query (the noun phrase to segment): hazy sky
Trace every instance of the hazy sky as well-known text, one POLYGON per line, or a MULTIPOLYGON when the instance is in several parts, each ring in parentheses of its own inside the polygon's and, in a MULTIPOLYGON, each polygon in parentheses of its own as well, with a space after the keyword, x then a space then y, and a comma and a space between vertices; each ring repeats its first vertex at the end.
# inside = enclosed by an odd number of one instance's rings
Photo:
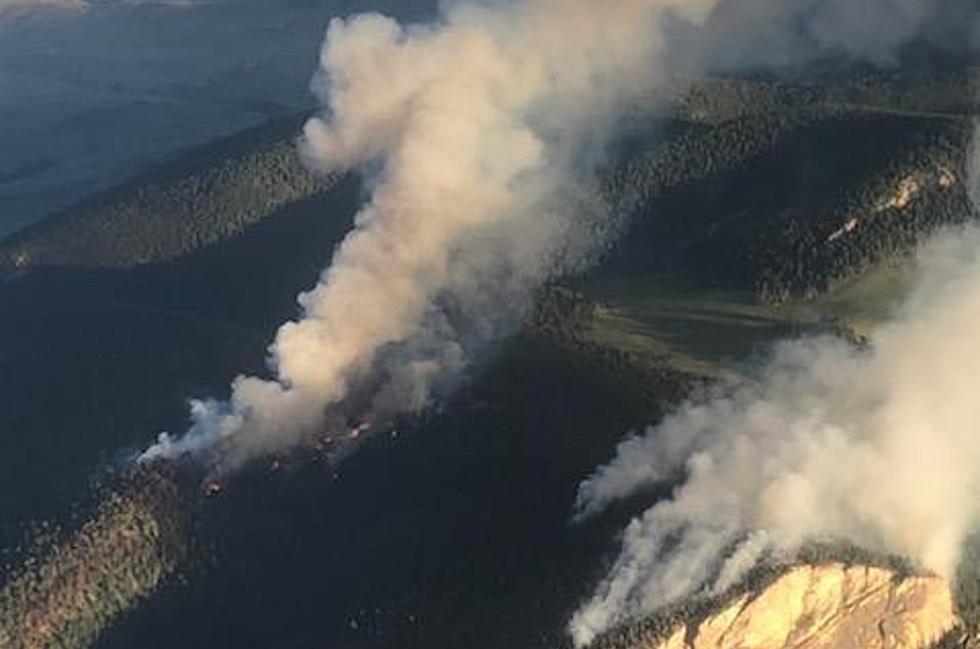
POLYGON ((0 0, 0 235, 127 178, 189 146, 262 122, 267 118, 315 105, 308 88, 327 21, 335 15, 380 8, 405 18, 425 15, 435 0, 0 0))

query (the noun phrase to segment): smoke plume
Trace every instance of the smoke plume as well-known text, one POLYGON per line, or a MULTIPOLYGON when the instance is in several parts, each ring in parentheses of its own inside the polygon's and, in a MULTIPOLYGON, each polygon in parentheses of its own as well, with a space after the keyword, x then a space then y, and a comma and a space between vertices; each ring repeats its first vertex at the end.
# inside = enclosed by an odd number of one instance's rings
MULTIPOLYGON (((300 317, 280 327, 269 353, 270 377, 239 376, 228 399, 193 401, 191 428, 178 439, 165 434, 141 456, 144 461, 191 453, 223 470, 261 454, 291 447, 362 412, 383 416, 424 407, 451 386, 475 353, 515 325, 540 283, 588 264, 617 231, 617 220, 595 191, 593 176, 620 118, 662 89, 674 70, 804 62, 826 52, 888 62, 916 34, 946 23, 945 10, 958 11, 962 2, 923 0, 838 1, 694 0, 514 0, 494 2, 447 2, 436 24, 405 26, 375 13, 330 22, 315 83, 324 112, 307 123, 301 145, 306 162, 321 172, 357 168, 367 180, 371 195, 315 287, 299 296, 300 317), (895 31, 878 29, 885 15, 895 31)), ((980 323, 980 261, 975 230, 936 243, 922 256, 923 284, 893 323, 878 331, 873 349, 859 351, 828 337, 785 343, 753 380, 727 383, 710 399, 689 403, 645 436, 624 443, 616 459, 583 485, 577 506, 584 516, 647 484, 684 477, 672 498, 651 508, 626 531, 621 559, 571 626, 580 644, 612 624, 678 598, 711 581, 721 589, 767 552, 791 549, 808 538, 837 537, 914 558, 946 575, 956 565, 958 546, 972 522, 975 482, 970 473, 980 451, 971 436, 980 408, 967 386, 980 352, 972 334, 980 323)))
POLYGON ((330 425, 328 414, 346 399, 366 400, 369 412, 410 410, 424 405, 465 366, 470 354, 516 321, 534 289, 552 275, 585 265, 616 229, 592 186, 592 168, 602 160, 603 145, 623 110, 663 79, 656 65, 663 42, 659 18, 668 11, 695 22, 712 3, 669 0, 621 0, 602 4, 587 0, 532 0, 494 4, 456 3, 445 9, 438 24, 406 26, 372 13, 330 22, 316 83, 325 111, 306 125, 301 151, 317 170, 362 169, 370 180, 371 196, 315 288, 299 296, 302 317, 281 327, 269 352, 274 379, 244 376, 235 379, 229 401, 194 401, 190 431, 178 440, 164 434, 143 460, 192 452, 220 454, 222 463, 234 465, 255 454, 286 448, 330 425))
POLYGON ((689 69, 694 75, 707 69, 729 71, 795 66, 834 56, 890 66, 898 62, 905 46, 914 41, 921 41, 936 49, 962 55, 979 46, 980 7, 972 0, 876 0, 856 2, 844 0, 721 0, 702 25, 671 24, 668 34, 668 63, 672 69, 689 69))
MULTIPOLYGON (((593 173, 621 116, 655 94, 670 77, 669 43, 678 26, 711 36, 711 25, 725 24, 725 7, 770 8, 754 0, 631 0, 447 1, 435 24, 405 26, 376 13, 330 22, 315 86, 324 106, 323 114, 307 123, 301 146, 306 161, 318 170, 360 169, 369 181, 370 197, 315 287, 299 296, 300 318, 281 326, 271 346, 268 363, 272 377, 241 376, 233 381, 229 399, 193 401, 191 427, 180 439, 165 434, 141 458, 145 460, 194 453, 231 467, 255 455, 286 448, 341 422, 349 408, 381 416, 422 407, 450 387, 474 353, 517 323, 535 288, 552 276, 584 267, 616 232, 617 223, 594 189, 593 173)), ((771 24, 787 41, 822 34, 815 47, 859 55, 867 34, 853 30, 827 38, 831 17, 852 12, 850 3, 794 3, 795 19, 771 24)), ((903 0, 903 32, 888 49, 935 18, 936 2, 903 0)), ((733 30, 729 44, 749 48, 742 30, 733 30)), ((879 0, 866 5, 891 8, 892 0, 879 0)))
POLYGON ((980 403, 975 396, 975 373, 980 353, 980 227, 972 226, 936 237, 917 254, 917 285, 890 321, 877 329, 868 348, 860 348, 834 337, 815 337, 781 343, 764 365, 744 378, 729 380, 704 397, 690 401, 645 434, 622 442, 614 459, 581 485, 575 509, 580 519, 595 514, 617 500, 655 484, 674 484, 671 496, 648 509, 625 529, 620 556, 589 602, 574 617, 570 629, 578 645, 587 644, 599 632, 693 594, 723 592, 766 555, 789 556, 806 542, 846 542, 874 551, 909 557, 925 569, 950 577, 955 573, 964 541, 980 516, 980 435, 980 403))

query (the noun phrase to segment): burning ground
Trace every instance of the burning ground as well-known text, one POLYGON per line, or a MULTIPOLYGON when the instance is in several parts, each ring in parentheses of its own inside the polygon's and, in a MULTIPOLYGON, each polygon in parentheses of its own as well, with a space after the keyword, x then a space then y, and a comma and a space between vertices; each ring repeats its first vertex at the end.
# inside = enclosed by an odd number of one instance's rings
MULTIPOLYGON (((454 397, 420 417, 391 422, 339 467, 324 461, 289 463, 273 472, 264 460, 208 500, 203 535, 215 540, 219 563, 194 575, 192 589, 166 588, 120 619, 112 616, 148 595, 172 572, 172 551, 160 551, 152 518, 114 498, 73 536, 67 534, 36 571, 17 571, 7 590, 32 600, 56 602, 44 609, 12 603, 8 619, 37 619, 57 629, 61 602, 86 598, 86 572, 75 570, 76 559, 134 521, 137 559, 166 557, 150 571, 122 562, 112 576, 138 574, 117 598, 104 598, 112 613, 84 613, 75 629, 100 629, 97 647, 211 646, 239 641, 297 648, 328 635, 337 647, 437 646, 500 647, 562 645, 567 616, 582 602, 633 508, 626 505, 590 527, 568 529, 568 507, 578 481, 603 462, 622 433, 659 419, 663 405, 679 401, 692 381, 663 359, 655 363, 598 343, 588 333, 595 306, 562 292, 549 294, 529 324, 475 366, 454 397), (60 585, 52 575, 81 575, 60 585)), ((3 374, 4 478, 4 538, 14 538, 18 524, 60 510, 93 465, 119 461, 108 449, 139 448, 149 430, 181 430, 188 394, 220 394, 234 373, 263 371, 263 345, 276 325, 294 315, 293 294, 328 263, 330 248, 348 228, 361 191, 349 178, 327 186, 288 181, 265 208, 259 193, 236 193, 267 168, 292 178, 301 167, 277 166, 285 149, 272 147, 217 176, 223 197, 241 196, 244 221, 225 224, 226 211, 215 207, 200 225, 208 232, 170 237, 184 225, 164 219, 169 203, 187 195, 208 202, 195 182, 127 189, 81 210, 95 219, 68 216, 10 240, 5 248, 11 279, 0 288, 3 374), (61 240, 101 236, 106 231, 106 248, 61 247, 61 240), (28 504, 15 487, 54 474, 28 504), (144 236, 150 226, 165 234, 144 236)), ((670 257, 699 283, 723 283, 777 300, 820 294, 885 257, 899 256, 940 224, 969 220, 964 184, 968 102, 939 92, 940 102, 902 95, 900 106, 935 109, 943 115, 902 114, 863 99, 860 111, 827 110, 818 102, 773 82, 773 111, 757 112, 756 85, 734 82, 749 99, 710 90, 666 126, 667 144, 607 169, 610 195, 639 194, 638 225, 601 273, 656 272, 638 259, 660 243, 663 228, 678 235, 670 257), (829 137, 835 143, 816 166, 822 169, 852 157, 860 170, 839 170, 840 193, 827 193, 824 179, 789 171, 798 153, 829 137), (734 238, 732 249, 753 251, 745 259, 708 254, 734 238), (785 194, 759 191, 776 178, 791 181, 785 194), (867 141, 850 141, 854 129, 868 133, 867 141)), ((848 80, 825 93, 844 95, 848 80)), ((637 505, 664 493, 640 493, 637 505)))

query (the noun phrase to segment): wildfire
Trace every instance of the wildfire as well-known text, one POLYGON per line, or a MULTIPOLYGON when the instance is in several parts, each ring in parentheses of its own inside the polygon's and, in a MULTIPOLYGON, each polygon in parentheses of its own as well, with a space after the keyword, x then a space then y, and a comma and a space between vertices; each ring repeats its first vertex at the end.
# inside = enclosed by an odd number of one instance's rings
POLYGON ((348 429, 348 437, 353 440, 358 438, 369 431, 371 426, 370 418, 362 418, 348 429))

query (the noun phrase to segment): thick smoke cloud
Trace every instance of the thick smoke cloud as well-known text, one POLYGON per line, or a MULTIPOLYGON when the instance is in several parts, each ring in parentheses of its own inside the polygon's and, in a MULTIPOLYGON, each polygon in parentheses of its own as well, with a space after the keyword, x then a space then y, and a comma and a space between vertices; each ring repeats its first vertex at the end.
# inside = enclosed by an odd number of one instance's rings
POLYGON ((835 337, 808 338, 780 344, 766 364, 743 378, 729 380, 705 397, 692 400, 643 435, 622 442, 614 459, 581 485, 576 505, 580 519, 598 513, 611 503, 653 484, 674 484, 672 495, 648 509, 625 530, 620 556, 592 598, 574 617, 570 628, 577 643, 586 645, 598 632, 696 593, 724 591, 767 555, 789 556, 807 541, 848 542, 870 550, 909 557, 924 568, 949 577, 955 573, 963 544, 980 516, 980 435, 980 404, 974 395, 980 352, 980 227, 973 226, 938 236, 918 253, 918 284, 891 321, 875 331, 870 346, 862 349, 835 337))
MULTIPOLYGON (((282 326, 270 348, 270 378, 238 376, 227 401, 194 401, 191 428, 180 439, 165 435, 141 457, 144 461, 193 453, 225 470, 263 453, 285 449, 342 422, 349 410, 381 416, 422 408, 451 385, 475 352, 517 323, 535 288, 550 277, 583 267, 616 232, 616 222, 590 183, 620 116, 664 87, 674 72, 806 62, 829 52, 886 63, 916 34, 931 34, 960 4, 913 0, 772 2, 768 0, 517 0, 509 2, 449 2, 436 24, 407 26, 375 13, 330 23, 316 84, 325 111, 307 124, 301 148, 308 163, 319 170, 360 169, 369 180, 370 197, 315 287, 300 296, 301 317, 282 326), (894 31, 876 29, 885 16, 894 31)), ((723 590, 766 553, 788 551, 810 538, 844 538, 868 547, 905 554, 944 574, 954 569, 960 542, 972 523, 975 482, 969 472, 980 454, 970 436, 980 410, 966 386, 980 353, 970 334, 980 325, 980 236, 972 232, 936 244, 923 257, 923 285, 892 324, 877 333, 873 349, 858 351, 830 337, 785 343, 754 379, 727 384, 712 398, 688 404, 646 435, 623 444, 616 459, 582 486, 578 510, 586 516, 645 485, 684 477, 672 498, 652 508, 626 530, 622 555, 607 580, 571 624, 579 644, 611 625, 692 592, 705 584, 723 590)))
POLYGON ((705 70, 724 71, 789 68, 831 57, 862 61, 877 65, 892 65, 898 62, 906 45, 914 41, 929 45, 936 50, 962 55, 975 51, 980 45, 980 9, 974 0, 874 0, 857 2, 845 0, 721 0, 702 25, 690 25, 675 21, 668 30, 668 64, 671 68, 697 74, 705 70))
POLYGON ((326 109, 307 124, 301 150, 310 164, 324 171, 358 167, 371 177, 372 194, 317 285, 299 298, 303 316, 279 329, 269 359, 276 378, 238 377, 228 402, 194 402, 192 429, 179 441, 165 436, 142 457, 149 459, 214 448, 232 466, 253 455, 288 447, 329 425, 327 413, 350 398, 368 402, 368 412, 416 409, 465 365, 467 354, 517 321, 534 288, 550 276, 584 265, 615 229, 591 187, 591 168, 601 159, 602 147, 622 111, 664 78, 657 64, 663 41, 659 22, 666 11, 696 22, 712 3, 669 0, 624 0, 601 4, 586 0, 533 0, 498 4, 456 3, 446 9, 438 24, 405 27, 382 15, 368 14, 330 23, 316 84, 326 109))
MULTIPOLYGON (((934 2, 905 0, 900 37, 872 48, 864 30, 834 31, 829 27, 852 16, 849 2, 793 3, 773 16, 760 0, 621 0, 599 3, 589 0, 518 0, 507 2, 448 2, 436 24, 405 26, 378 14, 331 21, 315 83, 325 111, 307 124, 302 149, 309 164, 324 171, 356 168, 370 178, 371 196, 316 287, 300 296, 301 318, 283 325, 270 348, 271 379, 243 376, 234 380, 228 401, 194 401, 192 427, 180 441, 165 435, 142 458, 168 457, 207 449, 231 467, 253 455, 286 448, 333 425, 346 403, 380 416, 423 406, 450 384, 473 353, 517 321, 533 289, 549 277, 584 266, 618 228, 591 187, 592 173, 623 112, 654 96, 672 74, 674 30, 678 25, 710 37, 712 26, 725 25, 725 8, 766 10, 753 18, 787 44, 804 32, 819 33, 818 47, 879 58, 935 18, 934 2)), ((893 8, 893 0, 863 3, 875 16, 893 8)), ((732 42, 745 44, 743 31, 732 31, 732 42)))

